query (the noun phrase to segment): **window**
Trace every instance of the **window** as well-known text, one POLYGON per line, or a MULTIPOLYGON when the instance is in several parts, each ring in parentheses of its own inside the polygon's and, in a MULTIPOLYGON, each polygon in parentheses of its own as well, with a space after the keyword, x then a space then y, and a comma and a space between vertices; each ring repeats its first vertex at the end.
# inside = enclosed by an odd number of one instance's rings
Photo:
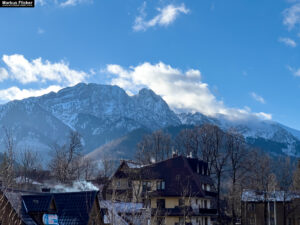
POLYGON ((179 225, 184 225, 184 218, 183 217, 179 217, 179 225))
POLYGON ((270 210, 272 212, 274 212, 274 202, 269 202, 270 210))
POLYGON ((151 207, 151 200, 149 199, 145 199, 144 198, 143 203, 146 208, 151 207))
POLYGON ((120 181, 118 179, 117 183, 117 187, 118 187, 122 186, 120 185, 120 181))
POLYGON ((205 217, 205 225, 208 225, 208 219, 209 218, 205 217))
POLYGON ((210 191, 210 186, 211 185, 207 184, 206 189, 208 191, 210 191))
POLYGON ((180 206, 184 206, 185 204, 185 199, 181 198, 179 199, 178 200, 178 205, 180 206))
POLYGON ((255 211, 255 204, 253 203, 249 203, 248 206, 248 211, 253 212, 255 211))
POLYGON ((204 200, 204 208, 207 208, 207 200, 204 200))
POLYGON ((164 190, 165 188, 165 181, 157 181, 157 190, 164 190))
POLYGON ((151 182, 149 181, 144 181, 142 187, 142 191, 144 192, 152 190, 151 189, 151 182))
POLYGON ((162 181, 161 184, 161 189, 164 190, 165 188, 165 181, 162 181))
POLYGON ((165 207, 165 199, 158 199, 156 200, 157 206, 157 208, 164 209, 165 207))
POLYGON ((158 217, 157 220, 157 225, 165 225, 165 218, 163 217, 158 217))

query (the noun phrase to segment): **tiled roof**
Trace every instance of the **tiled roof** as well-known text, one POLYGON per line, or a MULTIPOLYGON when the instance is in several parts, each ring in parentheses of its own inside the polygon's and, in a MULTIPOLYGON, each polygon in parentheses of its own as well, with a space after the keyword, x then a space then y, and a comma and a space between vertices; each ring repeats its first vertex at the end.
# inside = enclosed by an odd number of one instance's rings
POLYGON ((58 212, 59 224, 66 225, 84 225, 88 223, 89 218, 89 214, 91 210, 97 196, 97 192, 95 191, 87 191, 89 192, 59 193, 53 194, 57 208, 58 212))
POLYGON ((17 214, 19 215, 21 220, 27 225, 37 225, 31 217, 25 212, 22 201, 22 195, 34 194, 35 192, 24 191, 11 189, 4 189, 6 190, 2 190, 4 194, 17 214))
POLYGON ((135 179, 140 179, 138 176, 141 176, 142 179, 147 179, 151 180, 156 179, 165 181, 165 189, 162 194, 166 196, 179 196, 183 195, 200 196, 204 197, 206 193, 202 189, 202 184, 206 184, 213 185, 212 179, 208 176, 201 174, 202 168, 207 171, 207 163, 204 162, 195 158, 189 158, 182 156, 177 156, 179 157, 174 157, 167 160, 146 166, 140 169, 142 175, 138 174, 135 179))
POLYGON ((96 202, 98 192, 96 191, 77 192, 61 193, 33 193, 18 191, 12 190, 14 191, 5 192, 5 195, 15 210, 19 215, 23 222, 27 225, 37 225, 31 217, 30 214, 33 213, 38 213, 51 212, 50 205, 52 200, 54 201, 57 211, 55 212, 58 216, 60 225, 88 225, 89 215, 95 201, 96 202))
POLYGON ((52 202, 53 196, 51 195, 24 195, 26 196, 22 196, 23 201, 24 201, 26 212, 30 213, 35 212, 48 212, 50 208, 51 200, 52 202))

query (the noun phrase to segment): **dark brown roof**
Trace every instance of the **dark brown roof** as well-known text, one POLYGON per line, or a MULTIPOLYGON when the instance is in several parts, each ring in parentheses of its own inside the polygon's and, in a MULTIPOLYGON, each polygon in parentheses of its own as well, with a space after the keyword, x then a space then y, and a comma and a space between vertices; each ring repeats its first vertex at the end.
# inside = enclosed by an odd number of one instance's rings
POLYGON ((207 163, 201 160, 194 158, 190 158, 182 156, 177 156, 160 162, 140 167, 131 168, 127 165, 126 161, 123 161, 113 176, 113 177, 118 178, 128 178, 134 180, 161 180, 165 181, 165 189, 158 192, 159 191, 152 192, 153 195, 164 196, 174 196, 189 195, 203 197, 208 194, 202 188, 202 184, 208 184, 213 186, 213 182, 211 178, 206 175, 202 175, 202 170, 207 171, 207 163))
POLYGON ((213 184, 212 179, 208 176, 201 174, 202 168, 206 171, 207 169, 207 163, 198 159, 194 158, 189 158, 182 156, 177 156, 164 161, 159 162, 148 166, 146 166, 141 169, 143 178, 146 179, 157 179, 165 181, 165 190, 161 191, 164 196, 180 196, 184 195, 189 196, 197 196, 202 197, 207 196, 202 188, 202 184, 213 184))

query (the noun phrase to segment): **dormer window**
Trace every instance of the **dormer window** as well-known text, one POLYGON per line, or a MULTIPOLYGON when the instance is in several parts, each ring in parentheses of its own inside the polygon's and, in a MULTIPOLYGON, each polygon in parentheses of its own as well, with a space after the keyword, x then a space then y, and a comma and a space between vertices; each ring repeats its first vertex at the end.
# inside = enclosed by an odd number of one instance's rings
POLYGON ((157 190, 165 190, 165 181, 157 181, 157 190))
POLYGON ((162 181, 161 184, 162 191, 163 190, 165 189, 165 181, 162 181))

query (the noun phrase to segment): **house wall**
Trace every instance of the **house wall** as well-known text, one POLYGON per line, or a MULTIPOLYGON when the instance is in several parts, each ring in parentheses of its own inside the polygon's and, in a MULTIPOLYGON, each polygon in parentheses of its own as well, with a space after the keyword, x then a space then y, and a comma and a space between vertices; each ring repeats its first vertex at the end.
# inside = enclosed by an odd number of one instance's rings
MULTIPOLYGON (((207 220, 207 225, 212 225, 211 218, 206 216, 207 217, 202 216, 204 217, 198 217, 186 218, 185 222, 188 223, 197 224, 206 225, 205 222, 205 217, 207 220)), ((167 216, 169 217, 165 217, 165 225, 172 225, 179 224, 180 218, 181 217, 175 216, 167 216)), ((153 225, 157 224, 156 218, 152 218, 151 223, 151 225, 153 225)))
POLYGON ((278 202, 274 205, 275 209, 275 213, 271 208, 270 215, 267 213, 265 217, 265 207, 269 208, 268 204, 262 202, 256 203, 248 203, 242 202, 242 225, 265 225, 265 218, 268 224, 270 220, 270 225, 300 225, 300 203, 298 199, 290 204, 288 203, 284 203, 286 204, 285 208, 282 202, 278 202), (284 208, 287 210, 284 212, 284 208))
POLYGON ((89 220, 88 225, 104 225, 104 222, 100 212, 100 208, 97 197, 96 200, 94 203, 89 216, 90 216, 89 220))
MULTIPOLYGON (((173 208, 177 206, 179 206, 179 199, 183 198, 181 197, 154 197, 156 198, 151 198, 151 206, 152 208, 156 208, 156 200, 159 199, 165 199, 165 207, 168 208, 173 208)), ((187 197, 186 199, 185 197, 185 205, 188 206, 204 208, 204 201, 208 202, 207 203, 207 207, 205 208, 210 208, 211 206, 210 199, 200 198, 191 198, 187 197)))
POLYGON ((105 198, 108 200, 112 200, 125 201, 127 202, 132 200, 131 186, 130 188, 129 185, 129 179, 127 178, 113 178, 109 184, 105 194, 105 198))
POLYGON ((128 182, 129 182, 128 178, 113 178, 110 184, 109 185, 109 189, 117 189, 121 190, 128 189, 129 187, 128 182))
POLYGON ((133 181, 132 182, 132 189, 133 201, 136 202, 141 202, 142 196, 141 198, 142 194, 143 182, 149 182, 150 184, 150 191, 155 191, 157 188, 157 181, 159 180, 135 180, 133 181))
MULTIPOLYGON (((156 198, 151 198, 151 208, 157 208, 157 204, 156 203, 157 199, 165 199, 165 208, 176 208, 174 207, 179 206, 179 199, 181 199, 181 197, 154 197, 156 198)), ((190 201, 187 197, 187 199, 185 199, 185 204, 186 206, 190 206, 190 201)))
POLYGON ((10 203, 7 199, 3 194, 1 191, 0 196, 0 224, 11 225, 25 225, 19 217, 17 213, 13 208, 10 203))

